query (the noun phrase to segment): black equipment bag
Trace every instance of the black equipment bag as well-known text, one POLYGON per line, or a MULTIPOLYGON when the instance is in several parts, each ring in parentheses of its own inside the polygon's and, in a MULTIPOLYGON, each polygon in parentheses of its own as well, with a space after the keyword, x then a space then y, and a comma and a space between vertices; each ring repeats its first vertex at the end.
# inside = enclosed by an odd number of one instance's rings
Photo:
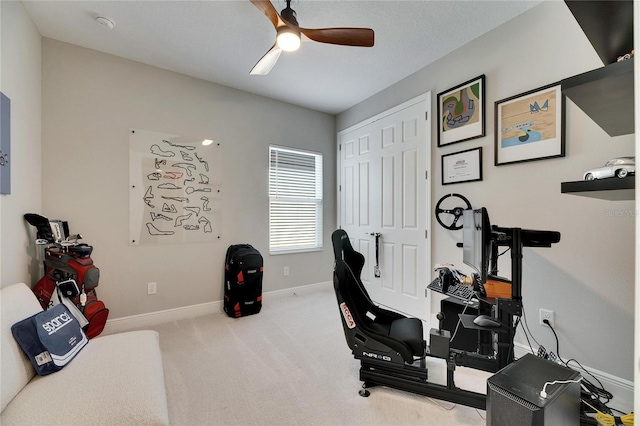
POLYGON ((224 309, 228 316, 236 318, 253 314, 257 314, 261 310, 262 301, 263 258, 258 250, 248 244, 230 245, 226 253, 225 266, 224 303, 224 309))

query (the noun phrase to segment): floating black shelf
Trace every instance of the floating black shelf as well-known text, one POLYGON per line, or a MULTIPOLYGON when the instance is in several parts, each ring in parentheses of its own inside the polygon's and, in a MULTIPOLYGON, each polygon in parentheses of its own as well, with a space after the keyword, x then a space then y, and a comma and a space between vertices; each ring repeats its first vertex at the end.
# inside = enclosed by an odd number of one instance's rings
MULTIPOLYGON (((604 64, 603 67, 565 79, 561 83, 563 93, 569 98, 611 137, 634 133, 634 57, 617 62, 618 57, 630 53, 633 48, 633 1, 629 0, 584 1, 574 0, 564 0, 566 4, 604 64)), ((623 179, 615 178, 589 181, 561 182, 561 193, 571 194, 614 201, 635 199, 635 175, 623 179)))
POLYGON ((610 136, 619 136, 634 133, 634 82, 633 78, 634 58, 618 62, 581 74, 565 79, 561 82, 563 93, 567 96, 610 136))
POLYGON ((616 136, 634 133, 634 103, 633 58, 617 62, 618 57, 630 53, 633 48, 633 1, 627 0, 586 1, 564 0, 566 4, 601 59, 606 66, 562 80, 562 91, 569 98, 606 132, 611 136, 616 136))
POLYGON ((635 176, 631 176, 624 178, 612 178, 587 181, 561 182, 561 193, 583 196, 613 201, 628 200, 635 200, 635 176))

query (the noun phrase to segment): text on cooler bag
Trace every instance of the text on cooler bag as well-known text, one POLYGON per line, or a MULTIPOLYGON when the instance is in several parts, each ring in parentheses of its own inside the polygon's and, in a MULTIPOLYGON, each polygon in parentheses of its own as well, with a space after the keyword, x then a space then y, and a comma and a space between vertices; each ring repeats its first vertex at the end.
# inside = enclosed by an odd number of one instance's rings
POLYGON ((70 315, 66 311, 51 320, 42 324, 43 329, 50 335, 54 334, 60 329, 66 325, 71 323, 73 321, 70 315))

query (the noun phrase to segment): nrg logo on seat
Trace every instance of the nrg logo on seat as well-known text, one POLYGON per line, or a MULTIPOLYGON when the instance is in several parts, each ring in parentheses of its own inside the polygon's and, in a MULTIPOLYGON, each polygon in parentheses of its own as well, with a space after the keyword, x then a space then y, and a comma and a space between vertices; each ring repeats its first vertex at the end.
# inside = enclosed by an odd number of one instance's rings
POLYGON ((365 352, 363 351, 361 355, 380 360, 388 361, 392 361, 392 358, 388 356, 384 355, 377 354, 373 353, 365 352))

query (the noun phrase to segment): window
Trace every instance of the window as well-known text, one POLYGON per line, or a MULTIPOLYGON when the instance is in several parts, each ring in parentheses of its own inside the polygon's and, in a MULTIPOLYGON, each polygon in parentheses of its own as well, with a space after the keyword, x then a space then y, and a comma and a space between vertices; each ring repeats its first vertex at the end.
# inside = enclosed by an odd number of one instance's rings
POLYGON ((270 146, 269 180, 269 249, 271 254, 275 254, 302 251, 322 250, 322 211, 323 207, 322 192, 322 154, 280 147, 270 146))

